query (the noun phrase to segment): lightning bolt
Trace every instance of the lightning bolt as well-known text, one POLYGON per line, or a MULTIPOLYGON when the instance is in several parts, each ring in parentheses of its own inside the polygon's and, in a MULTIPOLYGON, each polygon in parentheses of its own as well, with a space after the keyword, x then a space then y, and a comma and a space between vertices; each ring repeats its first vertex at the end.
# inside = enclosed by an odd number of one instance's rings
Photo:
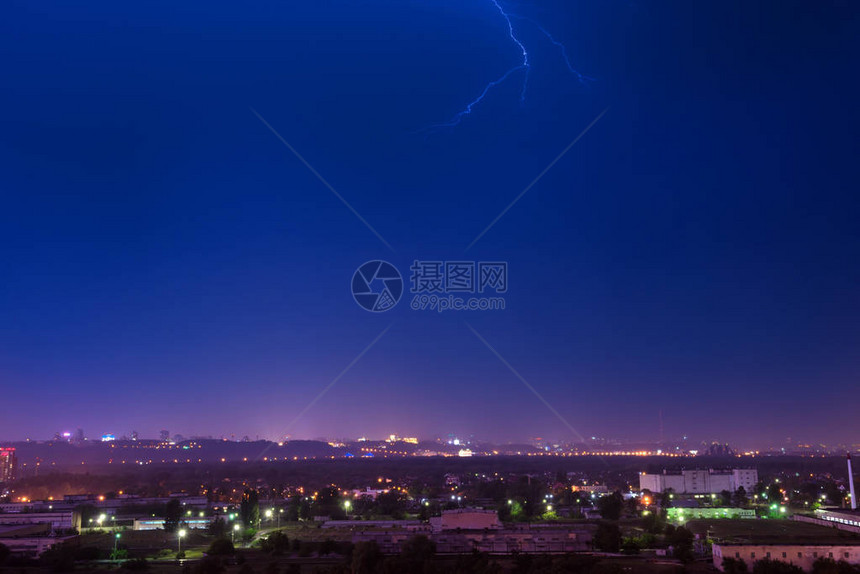
POLYGON ((491 0, 505 20, 508 27, 509 36, 514 43, 520 48, 523 59, 521 64, 510 70, 507 75, 516 70, 525 69, 525 76, 521 93, 521 101, 525 101, 525 96, 528 83, 528 75, 530 70, 530 66, 528 53, 524 45, 517 37, 514 30, 510 15, 504 10, 497 0, 491 0))
POLYGON ((595 79, 588 76, 584 75, 574 68, 569 58, 566 46, 554 38, 550 32, 533 19, 521 16, 515 14, 511 14, 511 17, 529 22, 539 30, 548 38, 551 43, 560 49, 564 61, 571 74, 577 77, 577 78, 583 85, 587 85, 587 81, 595 81, 595 79))
POLYGON ((537 28, 556 46, 560 48, 564 60, 571 73, 578 78, 581 83, 585 84, 586 80, 593 79, 578 72, 571 64, 565 45, 554 38, 547 30, 532 19, 509 13, 505 10, 498 0, 490 0, 497 9, 506 23, 510 40, 520 49, 522 56, 521 63, 509 69, 499 78, 488 83, 475 99, 470 102, 448 122, 431 126, 428 130, 435 130, 445 128, 452 128, 458 126, 466 116, 470 115, 474 110, 486 97, 491 90, 507 81, 511 76, 520 71, 524 71, 523 83, 520 98, 521 102, 525 102, 531 65, 528 51, 525 45, 516 34, 512 19, 518 19, 530 22, 537 28))

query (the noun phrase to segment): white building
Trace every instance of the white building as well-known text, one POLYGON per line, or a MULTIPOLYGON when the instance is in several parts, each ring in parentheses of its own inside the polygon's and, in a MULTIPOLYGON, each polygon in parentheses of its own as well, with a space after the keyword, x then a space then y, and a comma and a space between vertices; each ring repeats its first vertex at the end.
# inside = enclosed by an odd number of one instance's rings
POLYGON ((733 469, 729 471, 718 471, 711 470, 683 470, 679 473, 669 473, 665 471, 661 474, 655 474, 639 473, 640 491, 648 490, 657 494, 671 489, 674 493, 685 494, 702 494, 719 493, 725 490, 732 493, 742 486, 748 493, 752 490, 758 481, 757 469, 733 469))
POLYGON ((860 564, 860 546, 808 545, 809 544, 788 545, 716 544, 712 545, 714 567, 722 571, 722 564, 724 559, 731 558, 743 560, 751 572, 754 562, 767 558, 789 563, 798 566, 806 571, 810 571, 814 562, 820 558, 828 558, 838 561, 843 560, 851 564, 860 564))

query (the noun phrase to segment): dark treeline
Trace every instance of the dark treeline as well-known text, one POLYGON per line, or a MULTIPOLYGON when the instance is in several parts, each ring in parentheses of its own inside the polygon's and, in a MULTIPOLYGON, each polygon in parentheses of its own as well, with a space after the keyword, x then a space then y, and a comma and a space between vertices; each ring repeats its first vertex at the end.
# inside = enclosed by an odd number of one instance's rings
POLYGON ((613 489, 638 488, 638 472, 660 472, 664 469, 754 467, 758 469, 761 478, 791 474, 830 473, 837 477, 845 473, 842 457, 704 457, 677 459, 657 457, 555 457, 551 456, 513 457, 426 457, 290 461, 181 464, 153 464, 131 468, 125 465, 108 465, 75 469, 64 472, 52 470, 19 480, 15 485, 15 495, 37 500, 69 494, 97 494, 110 496, 121 491, 142 496, 163 496, 177 492, 196 494, 226 481, 235 485, 301 486, 316 490, 335 483, 342 488, 360 488, 377 484, 379 478, 392 479, 395 484, 408 485, 417 480, 433 487, 440 486, 446 473, 489 476, 534 475, 561 476, 567 473, 576 473, 590 480, 607 484, 613 489))

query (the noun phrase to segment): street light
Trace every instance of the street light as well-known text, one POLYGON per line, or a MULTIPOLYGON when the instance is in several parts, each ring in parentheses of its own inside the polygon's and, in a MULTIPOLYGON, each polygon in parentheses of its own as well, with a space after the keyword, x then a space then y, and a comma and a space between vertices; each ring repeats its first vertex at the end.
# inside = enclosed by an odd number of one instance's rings
POLYGON ((177 555, 181 554, 181 541, 184 536, 185 536, 187 530, 181 529, 178 532, 178 550, 177 555))
POLYGON ((280 524, 281 514, 283 514, 284 510, 282 507, 281 509, 279 509, 278 518, 278 522, 277 526, 279 530, 280 527, 280 524))
POLYGON ((233 528, 231 532, 231 542, 235 543, 235 534, 240 528, 239 524, 234 524, 233 528))
POLYGON ((351 501, 347 500, 345 501, 344 502, 344 508, 347 515, 347 519, 349 517, 349 513, 351 506, 351 501))
POLYGON ((119 538, 120 540, 121 535, 120 533, 116 533, 115 535, 114 548, 113 556, 116 561, 117 558, 117 545, 119 538))

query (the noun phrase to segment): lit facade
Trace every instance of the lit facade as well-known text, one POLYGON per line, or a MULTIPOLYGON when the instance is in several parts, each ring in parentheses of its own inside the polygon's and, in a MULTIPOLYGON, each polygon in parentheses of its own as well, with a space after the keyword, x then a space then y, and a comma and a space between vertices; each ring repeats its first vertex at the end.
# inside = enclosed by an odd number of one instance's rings
POLYGON ((679 473, 669 473, 665 471, 661 474, 639 473, 640 491, 648 490, 657 494, 671 489, 674 493, 685 494, 715 494, 724 491, 734 492, 741 487, 748 492, 752 491, 758 481, 758 474, 756 469, 733 469, 729 471, 699 470, 684 470, 679 473))
POLYGON ((13 481, 15 477, 16 461, 15 448, 0 448, 0 483, 9 483, 13 481))

